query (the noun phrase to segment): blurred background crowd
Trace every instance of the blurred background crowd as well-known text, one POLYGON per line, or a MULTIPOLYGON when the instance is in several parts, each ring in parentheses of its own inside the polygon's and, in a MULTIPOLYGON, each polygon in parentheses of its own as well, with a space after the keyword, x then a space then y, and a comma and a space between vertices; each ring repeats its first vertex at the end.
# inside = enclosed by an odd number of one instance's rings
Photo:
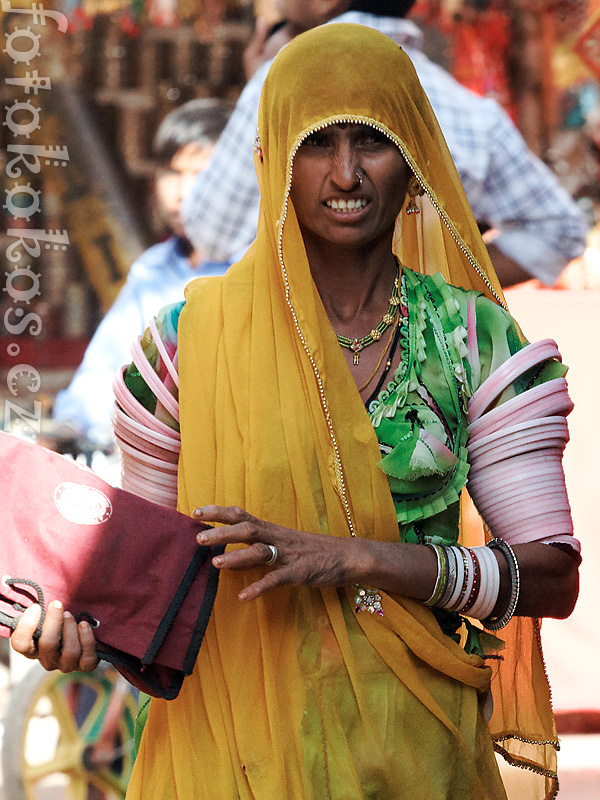
MULTIPOLYGON (((112 305, 136 260, 148 247, 168 239, 174 230, 155 188, 157 172, 170 166, 152 144, 160 123, 171 112, 192 99, 207 98, 223 100, 220 113, 233 105, 257 66, 285 41, 285 25, 278 0, 98 0, 68 0, 52 4, 70 19, 67 33, 40 26, 42 46, 31 66, 52 79, 52 89, 26 97, 10 80, 23 75, 27 65, 20 59, 2 58, 2 90, 4 105, 33 100, 41 109, 38 128, 27 139, 29 143, 67 146, 70 160, 64 169, 42 161, 39 173, 26 178, 39 195, 40 214, 14 219, 8 203, 1 211, 0 238, 16 227, 67 231, 70 243, 66 250, 44 249, 31 265, 39 276, 39 293, 28 302, 26 311, 39 315, 41 326, 28 325, 19 337, 20 359, 43 372, 42 389, 36 394, 49 418, 57 393, 67 386, 95 330, 112 305)), ((600 218, 600 192, 598 185, 600 126, 600 3, 596 0, 418 0, 409 14, 422 33, 422 52, 476 94, 495 99, 513 120, 532 152, 546 163, 586 217, 589 248, 570 263, 554 283, 557 288, 594 288, 600 283, 597 223, 600 218)), ((7 40, 15 26, 23 27, 24 18, 5 12, 2 23, 7 40)), ((0 129, 3 152, 15 139, 6 122, 0 129)), ((0 345, 0 369, 8 370, 15 362, 0 345)), ((0 297, 0 317, 14 304, 10 294, 0 297)), ((15 181, 3 170, 1 188, 8 192, 15 181)), ((205 144, 220 132, 216 129, 204 136, 205 144)), ((0 333, 8 341, 13 333, 5 326, 0 333)))

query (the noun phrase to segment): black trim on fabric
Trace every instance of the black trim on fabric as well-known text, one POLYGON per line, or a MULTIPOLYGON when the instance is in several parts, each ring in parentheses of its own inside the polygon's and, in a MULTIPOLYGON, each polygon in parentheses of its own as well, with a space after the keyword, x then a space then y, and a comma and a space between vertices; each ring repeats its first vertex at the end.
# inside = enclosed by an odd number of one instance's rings
MULTIPOLYGON (((219 571, 211 564, 207 580, 207 583, 202 602, 199 610, 194 633, 190 642, 183 666, 183 670, 184 674, 189 675, 193 670, 198 654, 212 611, 218 587, 219 571)), ((225 546, 212 547, 212 557, 220 555, 225 551, 225 546)))
POLYGON ((153 667, 147 668, 142 665, 139 659, 118 650, 105 650, 98 648, 97 653, 98 658, 113 664, 118 671, 134 686, 147 694, 167 700, 175 699, 180 691, 185 675, 180 670, 168 670, 174 677, 166 689, 158 679, 153 676, 153 667))
POLYGON ((199 546, 169 607, 159 626, 150 646, 142 660, 112 648, 98 649, 98 657, 112 663, 130 683, 148 694, 167 700, 176 698, 181 688, 184 678, 192 672, 212 610, 218 587, 219 571, 211 564, 209 570, 207 584, 199 610, 195 627, 186 655, 182 670, 176 670, 145 662, 150 652, 154 652, 154 657, 162 644, 181 605, 195 577, 207 558, 222 554, 225 550, 225 546, 211 547, 199 546), (159 677, 162 671, 163 676, 169 675, 173 677, 167 686, 160 682, 159 677))
MULTIPOLYGON (((211 547, 198 546, 142 660, 100 642, 97 647, 98 658, 113 664, 130 683, 151 695, 168 700, 174 699, 179 693, 185 676, 191 674, 211 615, 218 587, 219 571, 213 565, 209 566, 206 586, 182 669, 178 670, 153 664, 154 660, 168 633, 198 573, 207 560, 223 553, 226 546, 211 547), (165 686, 164 679, 170 677, 165 686)), ((38 602, 42 609, 42 617, 33 638, 38 639, 45 614, 45 604, 42 590, 36 583, 27 579, 5 578, 6 585, 34 602, 34 594, 14 585, 29 586, 35 590, 38 602)), ((10 615, 0 610, 0 624, 14 631, 20 616, 10 615)), ((11 605, 18 612, 23 612, 26 607, 1 595, 0 599, 11 605)), ((89 617, 85 611, 79 617, 89 617)))
MULTIPOLYGON (((198 573, 208 558, 213 555, 210 547, 199 545, 194 554, 179 585, 176 590, 166 611, 157 627, 156 631, 141 661, 144 666, 152 664, 170 629, 198 573)), ((205 607, 204 598, 198 614, 200 615, 205 607)))

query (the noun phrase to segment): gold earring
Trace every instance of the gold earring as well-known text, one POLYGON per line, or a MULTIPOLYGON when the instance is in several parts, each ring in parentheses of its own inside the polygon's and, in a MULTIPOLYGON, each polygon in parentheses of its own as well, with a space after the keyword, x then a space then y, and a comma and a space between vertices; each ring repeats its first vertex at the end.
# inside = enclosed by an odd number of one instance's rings
POLYGON ((406 207, 406 213, 409 214, 420 213, 420 209, 416 202, 416 198, 423 196, 425 192, 418 179, 415 175, 412 174, 408 182, 407 193, 409 197, 409 201, 406 207))

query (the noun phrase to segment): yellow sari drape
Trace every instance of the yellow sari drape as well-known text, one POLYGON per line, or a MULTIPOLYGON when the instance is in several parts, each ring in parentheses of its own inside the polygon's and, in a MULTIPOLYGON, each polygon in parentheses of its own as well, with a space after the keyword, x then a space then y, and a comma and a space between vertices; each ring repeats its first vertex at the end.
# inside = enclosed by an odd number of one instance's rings
MULTIPOLYGON (((439 128, 408 58, 389 38, 359 26, 335 24, 301 35, 279 54, 264 86, 259 117, 261 156, 256 159, 262 201, 257 239, 244 259, 220 279, 200 279, 189 287, 178 333, 182 447, 179 472, 179 507, 186 513, 203 504, 239 505, 257 516, 293 528, 343 537, 354 535, 389 541, 398 540, 397 522, 386 477, 377 466, 380 455, 376 437, 313 283, 289 191, 295 151, 309 132, 335 121, 363 121, 382 129, 398 144, 426 191, 421 213, 398 223, 395 249, 405 263, 416 270, 441 271, 450 282, 479 289, 500 300, 500 290, 439 128)), ((222 573, 213 614, 193 673, 174 702, 153 700, 128 796, 149 799, 323 800, 473 798, 504 798, 481 705, 490 684, 491 669, 444 635, 424 604, 402 597, 383 596, 384 617, 353 612, 353 590, 284 587, 246 605, 237 599, 238 592, 262 571, 222 573)))

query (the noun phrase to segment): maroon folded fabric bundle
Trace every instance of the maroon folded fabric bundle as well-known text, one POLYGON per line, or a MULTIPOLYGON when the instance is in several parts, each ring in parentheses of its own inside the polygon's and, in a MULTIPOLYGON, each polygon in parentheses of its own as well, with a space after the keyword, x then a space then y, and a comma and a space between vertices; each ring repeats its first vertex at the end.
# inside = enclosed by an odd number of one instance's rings
POLYGON ((9 636, 23 610, 36 601, 44 608, 47 603, 57 598, 78 620, 87 619, 95 630, 99 657, 112 662, 133 684, 149 694, 169 699, 176 697, 186 676, 192 671, 211 612, 218 583, 218 572, 211 563, 212 557, 224 549, 198 546, 195 537, 201 526, 189 517, 111 486, 87 468, 39 446, 0 431, 0 461, 3 484, 0 496, 0 636, 9 636))

